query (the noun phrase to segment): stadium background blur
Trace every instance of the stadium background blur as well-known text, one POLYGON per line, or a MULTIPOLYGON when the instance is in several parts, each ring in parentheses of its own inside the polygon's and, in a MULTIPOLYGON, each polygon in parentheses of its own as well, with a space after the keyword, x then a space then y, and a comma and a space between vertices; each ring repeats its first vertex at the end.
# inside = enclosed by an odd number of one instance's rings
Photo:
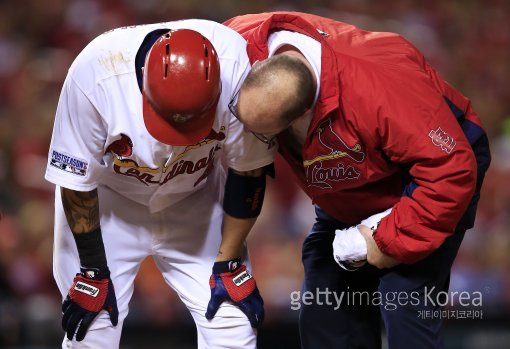
MULTIPOLYGON (((63 333, 60 328, 60 296, 52 278, 53 206, 53 187, 43 179, 56 104, 67 69, 75 57, 91 39, 105 31, 120 26, 193 18, 203 18, 221 22, 237 14, 282 10, 305 11, 352 23, 368 30, 398 32, 411 40, 448 81, 470 98, 483 121, 491 141, 493 162, 485 181, 475 228, 468 232, 454 267, 451 287, 453 291, 481 291, 483 296, 483 319, 447 319, 445 343, 447 348, 508 348, 510 337, 510 90, 510 2, 505 0, 426 1, 398 0, 383 1, 367 0, 263 1, 197 0, 174 1, 152 0, 21 0, 1 0, 0 6, 0 199, 0 348, 54 348, 59 346, 63 333)), ((291 292, 299 290, 302 274, 300 259, 301 243, 313 220, 311 202, 290 182, 288 169, 278 161, 278 178, 271 181, 263 212, 250 238, 252 262, 256 278, 266 303, 266 321, 259 335, 259 348, 298 348, 297 311, 291 310, 291 292)), ((173 291, 169 291, 151 261, 146 261, 140 271, 123 335, 121 348, 195 348, 195 330, 191 318, 173 291)), ((459 304, 454 304, 452 309, 460 309, 459 304)))

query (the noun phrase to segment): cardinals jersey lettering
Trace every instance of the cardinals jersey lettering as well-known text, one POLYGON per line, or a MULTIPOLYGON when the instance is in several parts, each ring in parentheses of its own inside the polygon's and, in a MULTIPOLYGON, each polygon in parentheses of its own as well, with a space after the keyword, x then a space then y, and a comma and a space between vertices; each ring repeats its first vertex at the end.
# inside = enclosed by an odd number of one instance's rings
MULTIPOLYGON (((57 109, 45 178, 53 183, 73 190, 90 191, 100 185, 105 185, 127 198, 148 206, 153 213, 177 202, 210 182, 219 189, 224 175, 224 165, 239 171, 247 171, 265 166, 273 161, 275 149, 269 149, 252 135, 244 131, 242 126, 230 113, 228 105, 250 68, 245 48, 246 44, 240 35, 228 28, 215 22, 200 20, 185 20, 180 21, 120 28, 102 34, 92 41, 78 56, 70 68, 64 84, 57 109), (137 53, 144 48, 142 42, 153 33, 155 40, 163 30, 181 28, 196 30, 210 40, 217 52, 221 69, 221 93, 212 130, 206 138, 191 146, 172 146, 158 142, 146 131, 142 114, 142 97, 139 84, 143 66, 135 64, 137 53)), ((145 52, 140 52, 140 56, 145 57, 145 52)))

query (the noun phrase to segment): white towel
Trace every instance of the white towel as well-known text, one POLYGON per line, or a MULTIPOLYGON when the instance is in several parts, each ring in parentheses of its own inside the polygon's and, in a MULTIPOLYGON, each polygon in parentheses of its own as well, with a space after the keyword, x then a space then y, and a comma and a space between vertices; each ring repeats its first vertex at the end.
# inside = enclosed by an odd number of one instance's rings
POLYGON ((375 229, 376 231, 377 227, 382 219, 383 218, 389 214, 392 210, 392 208, 390 208, 384 211, 373 215, 363 220, 362 220, 360 224, 367 226, 374 231, 375 229))
MULTIPOLYGON (((346 270, 352 271, 357 269, 366 263, 367 253, 367 247, 365 239, 361 234, 358 228, 358 225, 343 229, 339 229, 335 231, 335 237, 333 243, 333 255, 335 260, 339 266, 346 270)), ((380 221, 391 212, 391 207, 383 212, 375 214, 361 221, 360 224, 365 225, 374 230, 376 229, 380 221)))

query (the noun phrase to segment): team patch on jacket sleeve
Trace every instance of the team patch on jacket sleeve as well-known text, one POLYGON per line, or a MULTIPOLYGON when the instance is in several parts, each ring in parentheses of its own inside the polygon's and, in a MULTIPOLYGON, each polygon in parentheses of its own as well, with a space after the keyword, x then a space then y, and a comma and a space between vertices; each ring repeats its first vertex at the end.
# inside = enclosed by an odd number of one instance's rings
POLYGON ((429 137, 432 139, 432 143, 440 148, 447 153, 451 153, 456 144, 456 141, 447 133, 439 127, 435 130, 431 130, 429 133, 429 137))
POLYGON ((66 172, 81 176, 85 176, 87 172, 88 167, 88 163, 84 160, 75 157, 58 151, 52 150, 51 156, 50 165, 55 167, 66 172))

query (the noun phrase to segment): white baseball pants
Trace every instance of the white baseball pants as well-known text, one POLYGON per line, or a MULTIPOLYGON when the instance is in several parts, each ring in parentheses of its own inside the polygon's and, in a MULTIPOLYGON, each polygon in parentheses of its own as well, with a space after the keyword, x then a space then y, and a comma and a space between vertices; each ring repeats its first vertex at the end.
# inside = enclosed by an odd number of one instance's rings
MULTIPOLYGON (((100 221, 107 259, 116 294, 119 312, 119 324, 113 328, 107 312, 103 311, 94 320, 83 341, 69 341, 64 335, 63 348, 90 348, 96 349, 119 348, 121 333, 123 322, 128 313, 128 306, 134 290, 134 280, 142 261, 149 256, 153 257, 167 284, 174 289, 191 313, 197 327, 198 339, 198 348, 256 348, 256 333, 243 313, 232 304, 223 303, 214 319, 210 321, 204 317, 210 296, 209 280, 213 263, 218 251, 221 238, 222 209, 213 196, 204 189, 200 190, 177 204, 157 213, 151 214, 146 206, 134 202, 105 187, 99 187, 100 221)), ((64 299, 80 266, 77 249, 63 211, 59 187, 56 187, 55 207, 54 277, 64 299)))

